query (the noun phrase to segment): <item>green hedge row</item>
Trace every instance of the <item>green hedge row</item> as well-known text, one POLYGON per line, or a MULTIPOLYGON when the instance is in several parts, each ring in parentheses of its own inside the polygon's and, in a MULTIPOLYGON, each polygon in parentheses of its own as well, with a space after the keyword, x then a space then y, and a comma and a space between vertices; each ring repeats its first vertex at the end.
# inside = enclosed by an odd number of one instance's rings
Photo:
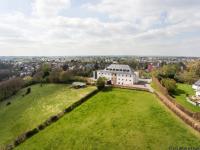
POLYGON ((100 91, 98 90, 97 89, 92 92, 88 94, 84 97, 82 98, 78 101, 74 103, 70 106, 65 109, 61 112, 56 115, 54 115, 50 117, 45 121, 39 125, 35 128, 24 133, 17 137, 14 141, 7 145, 4 149, 7 150, 11 150, 17 146, 22 143, 26 140, 39 132, 58 120, 66 114, 70 112, 75 109, 75 108, 79 106, 86 101, 91 97, 98 93, 100 91))

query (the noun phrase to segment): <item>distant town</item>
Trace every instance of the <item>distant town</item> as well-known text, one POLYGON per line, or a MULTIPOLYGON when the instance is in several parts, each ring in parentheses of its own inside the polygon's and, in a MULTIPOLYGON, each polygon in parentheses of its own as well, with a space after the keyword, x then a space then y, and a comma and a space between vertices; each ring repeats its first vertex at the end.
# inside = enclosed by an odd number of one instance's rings
POLYGON ((200 59, 199 57, 173 57, 159 56, 161 57, 155 56, 80 56, 58 57, 60 56, 52 57, 24 57, 26 56, 21 57, 17 57, 1 56, 0 59, 0 81, 6 80, 10 78, 18 77, 33 76, 40 67, 42 64, 46 63, 50 65, 52 69, 59 68, 64 68, 65 70, 78 71, 80 75, 88 77, 92 77, 92 71, 98 69, 103 69, 107 66, 112 63, 121 63, 130 65, 133 68, 139 70, 145 70, 149 72, 154 68, 158 68, 161 67, 166 64, 180 63, 184 65, 185 63, 195 61, 200 59))

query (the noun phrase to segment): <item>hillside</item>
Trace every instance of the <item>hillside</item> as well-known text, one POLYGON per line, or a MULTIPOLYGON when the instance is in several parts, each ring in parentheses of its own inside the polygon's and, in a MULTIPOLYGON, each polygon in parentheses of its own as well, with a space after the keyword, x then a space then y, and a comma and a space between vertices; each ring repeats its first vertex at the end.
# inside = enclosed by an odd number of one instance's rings
POLYGON ((89 87, 82 89, 74 89, 69 87, 69 85, 61 84, 47 84, 40 87, 40 85, 35 85, 31 86, 31 93, 23 97, 22 95, 26 93, 26 88, 17 93, 18 94, 9 99, 5 101, 0 103, 0 147, 3 145, 8 144, 11 140, 15 138, 20 134, 27 130, 29 130, 35 127, 52 115, 56 114, 82 97, 95 89, 95 87, 89 87), (11 102, 12 105, 6 106, 7 102, 11 102))
POLYGON ((163 105, 153 94, 145 92, 139 91, 119 89, 111 89, 113 90, 101 92, 96 95, 70 113, 66 115, 58 121, 31 138, 17 148, 19 150, 30 149, 28 150, 39 149, 107 149, 167 149, 171 146, 198 146, 200 141, 199 134, 189 127, 178 118, 163 105))

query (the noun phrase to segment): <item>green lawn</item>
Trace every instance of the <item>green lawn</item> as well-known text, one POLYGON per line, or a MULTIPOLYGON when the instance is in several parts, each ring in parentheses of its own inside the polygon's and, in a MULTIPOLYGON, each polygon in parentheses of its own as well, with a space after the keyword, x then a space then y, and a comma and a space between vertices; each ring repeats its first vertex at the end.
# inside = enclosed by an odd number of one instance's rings
POLYGON ((153 94, 146 92, 121 89, 112 89, 114 90, 101 92, 91 98, 86 102, 62 118, 58 121, 37 134, 23 143, 15 149, 22 150, 34 150, 38 149, 43 150, 68 150, 73 149, 77 150, 88 149, 86 150, 101 149, 109 150, 124 149, 153 149, 167 149, 171 146, 199 146, 200 138, 198 133, 189 127, 181 120, 165 107, 153 94))
POLYGON ((27 130, 29 130, 35 127, 44 121, 49 117, 54 114, 56 114, 74 102, 78 100, 82 97, 97 88, 94 87, 90 87, 82 89, 73 89, 68 86, 70 85, 58 84, 47 84, 42 87, 39 85, 35 85, 31 87, 32 90, 30 94, 23 97, 21 96, 26 92, 26 88, 17 93, 17 95, 5 101, 0 103, 0 147, 8 143, 15 138, 20 134, 27 130), (10 101, 12 105, 6 106, 7 101, 10 101))
POLYGON ((200 112, 200 107, 192 105, 192 104, 186 101, 186 96, 187 98, 186 94, 193 95, 195 95, 195 91, 192 89, 192 85, 186 84, 182 84, 178 83, 177 86, 176 94, 174 95, 177 102, 189 110, 195 112, 200 112))

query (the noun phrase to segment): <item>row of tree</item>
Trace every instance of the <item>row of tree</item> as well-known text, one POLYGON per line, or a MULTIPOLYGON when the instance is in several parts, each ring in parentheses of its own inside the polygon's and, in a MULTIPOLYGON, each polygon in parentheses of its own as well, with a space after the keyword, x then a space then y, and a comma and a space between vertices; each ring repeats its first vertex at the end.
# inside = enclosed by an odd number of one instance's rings
POLYGON ((70 83, 74 81, 82 81, 86 82, 87 81, 85 78, 77 76, 76 75, 73 71, 66 70, 66 71, 62 68, 58 68, 52 69, 50 64, 43 64, 36 72, 33 76, 28 76, 23 79, 21 78, 8 79, 8 80, 0 82, 0 101, 2 101, 8 98, 17 93, 21 88, 29 86, 36 83, 70 83))
POLYGON ((43 64, 32 77, 29 77, 31 76, 24 78, 25 82, 26 85, 30 85, 36 83, 70 83, 74 81, 86 81, 85 78, 77 76, 74 72, 69 70, 65 70, 62 68, 56 68, 52 69, 50 65, 46 64, 43 64))
POLYGON ((24 81, 20 78, 13 78, 15 79, 11 79, 4 81, 0 82, 0 101, 2 101, 10 97, 18 92, 24 85, 24 81))
POLYGON ((13 69, 13 66, 9 64, 6 64, 0 61, 0 81, 6 80, 10 78, 8 77, 11 77, 13 74, 11 70, 13 69))
POLYGON ((153 75, 158 78, 158 79, 162 85, 166 87, 169 93, 172 94, 175 92, 176 88, 176 82, 178 82, 192 84, 198 80, 199 78, 200 80, 200 61, 193 61, 195 62, 190 62, 185 64, 181 63, 164 65, 164 66, 158 69, 153 71, 153 75))

